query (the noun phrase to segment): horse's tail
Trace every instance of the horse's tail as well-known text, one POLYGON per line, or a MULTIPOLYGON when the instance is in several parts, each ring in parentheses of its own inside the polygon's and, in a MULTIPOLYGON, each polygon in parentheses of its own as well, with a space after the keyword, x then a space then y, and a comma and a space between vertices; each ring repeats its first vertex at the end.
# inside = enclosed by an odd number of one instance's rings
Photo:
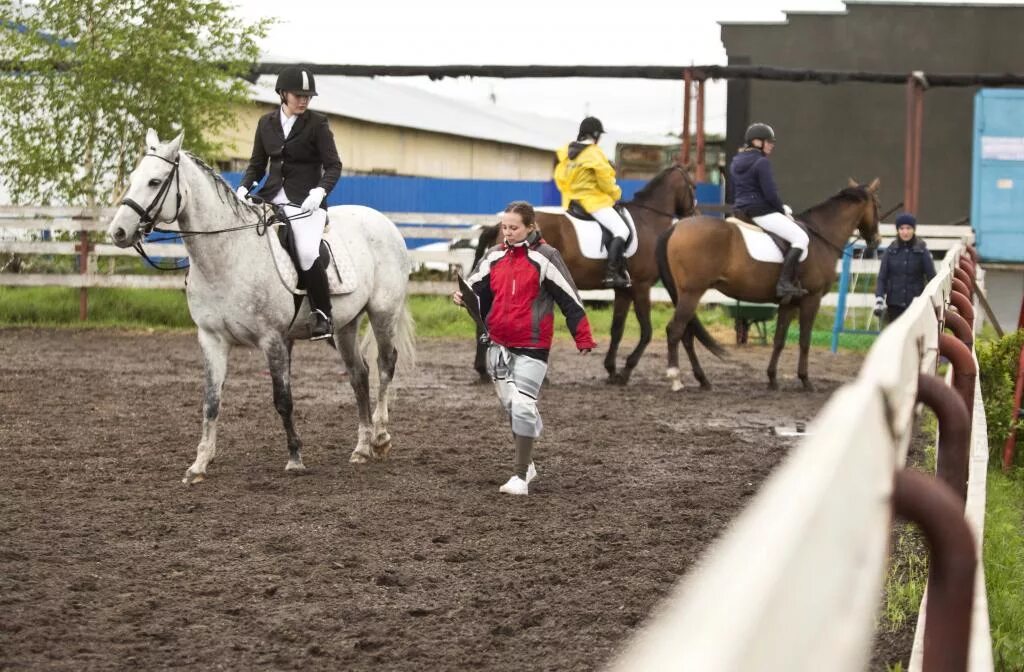
MULTIPOLYGON (((395 319, 395 329, 393 344, 398 354, 397 369, 407 373, 416 367, 415 328, 415 323, 407 302, 403 302, 400 313, 395 319)), ((371 380, 376 379, 378 375, 377 366, 378 344, 371 324, 366 330, 360 345, 360 349, 369 366, 371 380)))
POLYGON ((673 305, 677 303, 677 296, 675 282, 668 263, 667 254, 667 246, 668 240, 674 232, 676 225, 674 224, 660 234, 656 242, 656 248, 655 253, 660 279, 669 295, 673 305))
POLYGON ((701 322, 696 314, 691 319, 687 327, 691 330, 698 341, 702 344, 716 357, 723 360, 728 358, 728 353, 706 329, 701 322))
MULTIPOLYGON (((668 241, 678 224, 674 224, 657 237, 655 252, 660 278, 671 299, 673 306, 677 304, 678 298, 675 283, 667 257, 667 247, 668 241)), ((689 322, 686 328, 692 332, 699 342, 703 345, 714 355, 720 359, 727 359, 728 353, 706 329, 695 313, 689 322)))

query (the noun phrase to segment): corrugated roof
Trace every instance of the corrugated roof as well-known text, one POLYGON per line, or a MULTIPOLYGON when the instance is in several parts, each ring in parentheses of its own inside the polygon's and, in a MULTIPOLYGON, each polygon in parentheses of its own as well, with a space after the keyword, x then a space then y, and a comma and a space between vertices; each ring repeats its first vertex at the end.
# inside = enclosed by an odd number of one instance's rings
MULTIPOLYGON (((553 151, 575 137, 580 120, 559 119, 470 101, 459 100, 438 95, 422 89, 362 77, 316 76, 318 94, 310 108, 320 112, 369 122, 553 151)), ((659 145, 678 144, 679 140, 671 135, 624 132, 610 129, 602 139, 601 145, 607 150, 613 150, 617 142, 659 145)), ((273 89, 274 77, 264 76, 252 87, 253 98, 260 102, 276 104, 280 98, 273 89)))

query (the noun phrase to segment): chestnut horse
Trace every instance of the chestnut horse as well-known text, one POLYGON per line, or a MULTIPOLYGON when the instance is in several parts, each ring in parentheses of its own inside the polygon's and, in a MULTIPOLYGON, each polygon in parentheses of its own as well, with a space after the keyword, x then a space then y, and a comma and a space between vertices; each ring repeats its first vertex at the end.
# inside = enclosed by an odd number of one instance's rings
MULTIPOLYGON (((676 162, 659 173, 634 195, 633 200, 625 204, 635 224, 638 240, 637 252, 627 260, 632 287, 615 290, 614 308, 609 348, 604 361, 609 383, 626 384, 652 337, 650 289, 659 278, 655 249, 658 237, 678 219, 696 214, 695 188, 685 167, 676 162), (616 370, 617 351, 623 335, 626 318, 631 302, 635 307, 635 312, 641 331, 639 343, 626 359, 624 368, 616 370)), ((602 289, 606 261, 582 257, 573 225, 564 215, 537 211, 537 224, 545 241, 559 250, 579 290, 602 289)), ((485 251, 498 242, 498 225, 482 230, 476 251, 477 262, 485 251)), ((485 346, 478 344, 474 366, 483 381, 490 382, 484 363, 485 346)), ((711 348, 710 337, 702 326, 694 334, 711 348)))
MULTIPOLYGON (((771 303, 776 301, 775 289, 782 264, 758 261, 750 256, 741 233, 734 223, 707 216, 697 216, 680 221, 658 240, 658 259, 663 281, 675 305, 675 314, 666 329, 668 340, 668 376, 674 390, 679 390, 678 345, 682 339, 696 379, 705 390, 710 384, 698 361, 693 343, 695 312, 701 297, 707 289, 716 289, 731 297, 746 302, 771 303)), ((865 187, 851 180, 848 188, 798 216, 808 227, 810 242, 806 259, 800 263, 799 278, 807 294, 780 306, 774 338, 773 350, 767 372, 770 389, 777 389, 777 366, 791 319, 800 310, 800 349, 798 376, 806 390, 814 389, 808 377, 808 356, 813 322, 823 297, 830 289, 836 277, 836 263, 853 231, 857 230, 873 249, 879 242, 879 210, 877 193, 879 180, 875 180, 865 187)))

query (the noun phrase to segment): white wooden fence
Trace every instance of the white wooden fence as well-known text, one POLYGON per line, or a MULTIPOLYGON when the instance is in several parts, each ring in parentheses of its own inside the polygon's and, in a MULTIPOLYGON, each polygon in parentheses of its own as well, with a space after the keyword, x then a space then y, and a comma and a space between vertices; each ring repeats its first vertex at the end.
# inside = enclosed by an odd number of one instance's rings
MULTIPOLYGON (((24 240, 24 233, 41 231, 104 232, 115 210, 106 208, 97 212, 81 208, 60 208, 0 206, 0 253, 28 255, 79 255, 81 251, 77 243, 33 240, 24 240)), ((98 262, 101 257, 137 257, 135 250, 120 248, 108 243, 91 244, 79 274, 0 273, 0 285, 31 286, 169 288, 178 289, 184 285, 181 275, 170 273, 140 275, 104 273, 98 262)), ((385 214, 400 225, 406 239, 475 239, 478 232, 473 228, 497 222, 497 214, 457 214, 390 212, 385 214)), ((428 249, 411 249, 412 260, 417 264, 435 263, 460 268, 466 275, 471 269, 474 254, 472 249, 428 249)), ((968 226, 918 225, 918 235, 924 238, 932 250, 949 250, 964 236, 974 239, 968 226)), ((150 256, 180 258, 187 256, 183 244, 159 243, 147 246, 150 256)), ((411 291, 417 294, 449 294, 452 289, 450 283, 432 282, 412 282, 411 291)), ((853 274, 878 274, 878 259, 855 259, 850 269, 853 274)), ((847 308, 868 308, 874 304, 872 293, 852 293, 847 296, 847 308)), ((702 298, 702 303, 729 303, 734 300, 715 290, 709 290, 702 298)), ((581 293, 588 300, 612 300, 613 290, 592 290, 581 293)), ((896 237, 894 225, 882 224, 883 247, 896 237)), ((671 302, 663 287, 652 290, 652 301, 671 302)), ((838 294, 830 293, 823 298, 822 306, 837 306, 838 294)), ((836 271, 842 268, 839 260, 836 271)))
MULTIPOLYGON (((949 251, 937 275, 901 318, 885 329, 870 350, 856 380, 836 392, 808 428, 807 434, 717 543, 675 589, 609 668, 614 672, 679 670, 709 672, 790 671, 857 671, 866 669, 880 607, 893 513, 892 497, 895 470, 905 465, 915 407, 919 372, 935 372, 940 324, 937 315, 948 303, 952 275, 964 247, 959 240, 949 251)), ((988 447, 980 381, 976 384, 966 518, 973 531, 978 553, 969 665, 971 672, 991 672, 993 667, 981 560, 988 447)), ((921 670, 921 626, 909 669, 921 670)))

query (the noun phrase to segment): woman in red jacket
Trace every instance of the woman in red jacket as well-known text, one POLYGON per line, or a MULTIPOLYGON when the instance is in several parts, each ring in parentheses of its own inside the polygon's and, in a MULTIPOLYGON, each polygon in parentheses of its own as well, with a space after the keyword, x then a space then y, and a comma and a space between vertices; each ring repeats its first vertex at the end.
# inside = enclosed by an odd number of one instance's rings
MULTIPOLYGON (((499 492, 515 495, 528 495, 528 483, 537 475, 532 460, 533 443, 544 427, 536 405, 546 372, 553 329, 553 306, 557 303, 565 318, 578 350, 583 354, 589 353, 595 345, 581 299, 565 264, 558 251, 544 242, 536 226, 534 208, 525 201, 515 201, 507 206, 502 216, 501 227, 504 242, 487 251, 466 281, 480 300, 480 314, 484 319, 490 340, 487 355, 487 368, 493 380, 500 403, 509 416, 515 441, 515 472, 499 492)), ((455 303, 462 305, 462 293, 457 291, 453 296, 455 303)))

